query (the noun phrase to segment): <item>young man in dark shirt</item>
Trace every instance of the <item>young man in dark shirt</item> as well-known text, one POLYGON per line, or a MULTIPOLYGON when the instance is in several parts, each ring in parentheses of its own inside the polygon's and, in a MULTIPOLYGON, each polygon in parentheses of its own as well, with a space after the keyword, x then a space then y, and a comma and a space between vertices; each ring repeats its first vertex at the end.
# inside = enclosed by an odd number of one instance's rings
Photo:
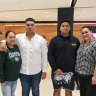
POLYGON ((79 46, 79 44, 80 44, 78 39, 70 34, 70 22, 66 20, 62 21, 61 20, 60 27, 60 34, 57 36, 53 38, 52 39, 50 42, 48 49, 48 57, 49 63, 52 69, 52 79, 54 90, 53 96, 60 96, 60 93, 62 86, 65 90, 65 96, 72 96, 72 91, 74 88, 74 70, 76 58, 76 52, 79 46))

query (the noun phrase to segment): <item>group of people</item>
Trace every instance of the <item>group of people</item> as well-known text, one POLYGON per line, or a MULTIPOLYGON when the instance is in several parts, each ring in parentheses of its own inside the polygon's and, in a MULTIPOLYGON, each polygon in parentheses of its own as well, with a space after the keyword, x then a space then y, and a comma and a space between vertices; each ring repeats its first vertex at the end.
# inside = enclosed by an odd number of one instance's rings
POLYGON ((20 78, 21 85, 22 89, 22 96, 29 96, 30 90, 31 88, 32 90, 32 96, 40 96, 39 90, 39 86, 41 79, 45 79, 46 77, 46 73, 48 64, 48 60, 52 70, 51 79, 52 77, 53 89, 54 89, 53 96, 60 96, 61 91, 61 87, 65 89, 65 96, 72 96, 72 90, 74 90, 74 85, 75 71, 78 75, 80 84, 80 96, 96 96, 96 45, 96 41, 92 35, 92 30, 87 26, 82 27, 81 32, 82 39, 83 39, 81 43, 79 41, 76 37, 72 36, 71 32, 70 31, 70 22, 67 20, 62 20, 60 24, 60 34, 51 39, 51 40, 48 46, 48 50, 47 47, 46 40, 41 36, 35 33, 35 20, 32 18, 28 18, 25 20, 25 24, 26 32, 22 34, 15 35, 15 34, 16 33, 11 30, 7 31, 5 35, 6 41, 4 41, 0 42, 0 78, 1 88, 3 95, 4 96, 13 96, 15 95, 15 91, 18 78, 20 78))

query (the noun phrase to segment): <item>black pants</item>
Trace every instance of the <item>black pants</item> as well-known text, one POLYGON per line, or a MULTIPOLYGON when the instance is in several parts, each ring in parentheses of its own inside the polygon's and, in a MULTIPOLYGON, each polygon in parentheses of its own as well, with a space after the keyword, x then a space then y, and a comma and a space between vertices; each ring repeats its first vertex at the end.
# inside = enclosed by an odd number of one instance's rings
POLYGON ((73 73, 75 74, 75 81, 77 86, 77 90, 81 89, 80 88, 79 77, 77 72, 73 73))
POLYGON ((80 89, 80 96, 96 96, 96 85, 92 85, 92 76, 89 76, 83 77, 79 75, 80 89))

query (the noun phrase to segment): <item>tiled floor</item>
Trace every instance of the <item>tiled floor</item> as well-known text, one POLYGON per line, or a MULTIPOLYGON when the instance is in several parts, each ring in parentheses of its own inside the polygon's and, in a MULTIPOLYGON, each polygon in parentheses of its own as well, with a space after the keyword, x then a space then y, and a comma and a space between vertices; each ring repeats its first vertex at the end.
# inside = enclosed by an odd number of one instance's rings
MULTIPOLYGON (((51 73, 49 65, 48 67, 47 78, 46 79, 41 81, 40 88, 40 96, 54 96, 52 95, 53 93, 53 89, 51 79, 51 74, 50 76, 51 73)), ((14 96, 21 96, 21 87, 19 79, 18 81, 17 88, 15 93, 16 95, 14 96)), ((73 96, 80 96, 79 93, 79 91, 75 89, 73 92, 73 96)), ((64 91, 62 88, 61 95, 62 96, 64 96, 64 91)), ((1 89, 0 87, 0 96, 2 96, 1 89)), ((30 96, 32 96, 31 92, 30 91, 30 96)))

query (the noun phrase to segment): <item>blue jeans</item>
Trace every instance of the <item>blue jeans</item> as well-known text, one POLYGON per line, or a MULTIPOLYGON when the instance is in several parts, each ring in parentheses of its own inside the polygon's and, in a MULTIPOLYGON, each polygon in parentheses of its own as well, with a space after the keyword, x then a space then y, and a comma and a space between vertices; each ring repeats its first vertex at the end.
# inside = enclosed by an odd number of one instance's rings
POLYGON ((17 79, 16 81, 6 81, 6 86, 5 87, 1 87, 2 92, 3 96, 15 96, 15 91, 17 83, 17 79))
POLYGON ((22 96, 29 96, 30 90, 32 87, 32 96, 39 96, 39 86, 41 78, 41 72, 38 73, 34 75, 30 75, 20 74, 20 78, 22 89, 22 96))

